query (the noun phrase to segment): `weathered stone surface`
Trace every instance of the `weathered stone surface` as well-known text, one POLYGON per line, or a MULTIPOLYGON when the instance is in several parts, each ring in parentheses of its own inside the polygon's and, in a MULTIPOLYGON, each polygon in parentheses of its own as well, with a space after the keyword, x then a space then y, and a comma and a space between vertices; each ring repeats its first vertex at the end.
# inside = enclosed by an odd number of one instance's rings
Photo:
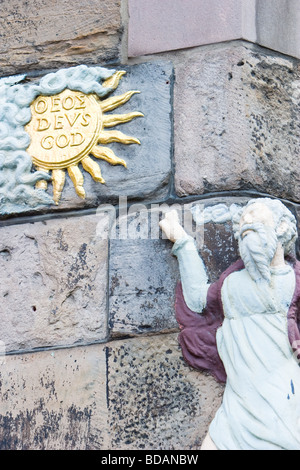
POLYGON ((162 449, 166 450, 198 448, 222 399, 223 386, 205 374, 191 369, 183 362, 177 340, 177 334, 110 342, 106 344, 47 351, 1 357, 0 384, 0 450, 53 450, 162 449))
POLYGON ((171 254, 172 244, 165 240, 149 240, 112 240, 110 245, 109 298, 109 325, 113 336, 148 333, 174 329, 178 328, 174 313, 174 295, 176 283, 179 279, 177 260, 171 254))
POLYGON ((299 108, 300 84, 299 63, 295 59, 279 56, 259 47, 236 43, 219 47, 202 48, 175 54, 176 72, 175 99, 174 105, 175 115, 175 187, 178 195, 201 194, 209 192, 252 189, 275 196, 296 201, 300 201, 299 133, 300 135, 299 108))
POLYGON ((208 223, 204 225, 203 239, 203 243, 198 247, 199 253, 205 265, 208 277, 210 282, 215 282, 224 271, 239 258, 239 253, 237 243, 233 236, 232 225, 231 221, 223 224, 208 223))
POLYGON ((5 343, 7 351, 59 345, 67 345, 105 339, 107 334, 106 317, 107 274, 107 241, 96 238, 96 227, 100 220, 91 215, 79 217, 55 219, 19 225, 13 225, 0 228, 0 254, 1 340, 5 343))
POLYGON ((198 371, 190 369, 183 361, 177 340, 177 334, 137 338, 113 342, 108 345, 108 398, 109 408, 108 417, 110 424, 111 435, 110 448, 119 450, 126 449, 130 450, 145 449, 152 450, 195 449, 199 448, 211 421, 221 402, 223 387, 212 378, 198 371))
POLYGON ((21 2, 17 0, 2 2, 0 8, 0 23, 1 27, 0 48, 0 56, 1 74, 14 74, 20 71, 36 70, 84 63, 88 64, 117 62, 120 58, 120 43, 122 27, 120 8, 121 0, 90 0, 86 2, 76 0, 71 3, 65 0, 43 1, 32 0, 21 2))
POLYGON ((91 346, 87 348, 75 348, 19 355, 5 356, 5 364, 1 363, 0 378, 0 450, 74 450, 107 449, 107 439, 106 374, 106 361, 105 348, 101 346, 91 346))

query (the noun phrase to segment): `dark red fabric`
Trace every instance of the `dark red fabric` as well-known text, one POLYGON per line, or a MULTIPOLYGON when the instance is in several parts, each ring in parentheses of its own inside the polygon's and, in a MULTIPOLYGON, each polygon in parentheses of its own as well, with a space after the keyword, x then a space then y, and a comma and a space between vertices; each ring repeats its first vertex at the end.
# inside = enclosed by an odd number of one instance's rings
MULTIPOLYGON (((207 296, 207 304, 205 310, 200 314, 194 312, 187 307, 183 295, 181 283, 178 283, 176 290, 176 298, 175 305, 176 319, 181 330, 178 338, 184 358, 189 365, 195 369, 208 371, 220 382, 226 382, 226 371, 217 351, 216 336, 217 329, 222 325, 224 315, 221 297, 221 288, 226 277, 233 272, 243 269, 244 267, 242 260, 238 260, 221 275, 218 281, 212 284, 209 288, 207 296)), ((300 355, 300 262, 294 260, 292 263, 295 271, 296 279, 296 288, 287 317, 288 319, 288 334, 291 345, 296 340, 292 349, 300 355)))
POLYGON ((296 358, 300 359, 300 262, 294 260, 293 267, 295 272, 296 280, 296 286, 293 298, 287 315, 288 331, 288 337, 296 358))

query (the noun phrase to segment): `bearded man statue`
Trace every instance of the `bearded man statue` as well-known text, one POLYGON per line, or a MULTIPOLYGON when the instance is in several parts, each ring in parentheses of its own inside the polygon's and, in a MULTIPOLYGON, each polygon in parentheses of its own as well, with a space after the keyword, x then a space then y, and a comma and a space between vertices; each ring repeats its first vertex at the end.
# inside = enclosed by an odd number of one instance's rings
POLYGON ((202 445, 202 450, 300 450, 300 370, 299 366, 300 350, 300 264, 291 254, 294 249, 297 236, 296 220, 291 212, 280 201, 267 198, 253 199, 239 210, 228 209, 238 243, 241 259, 227 269, 214 284, 209 283, 205 267, 192 237, 188 236, 181 225, 176 211, 170 211, 160 223, 161 228, 169 239, 174 242, 173 253, 178 258, 181 281, 176 290, 176 317, 180 327, 179 341, 185 359, 189 365, 200 370, 210 371, 216 379, 225 383, 225 388, 222 403, 210 425, 208 433, 202 445))

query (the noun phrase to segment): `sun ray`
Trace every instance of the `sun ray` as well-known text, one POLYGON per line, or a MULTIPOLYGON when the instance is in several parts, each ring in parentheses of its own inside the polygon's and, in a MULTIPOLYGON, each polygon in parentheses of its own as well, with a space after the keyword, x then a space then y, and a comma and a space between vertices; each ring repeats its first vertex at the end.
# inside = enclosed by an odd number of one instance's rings
POLYGON ((117 71, 109 78, 102 83, 102 86, 106 88, 110 88, 113 90, 114 90, 118 87, 120 80, 122 77, 122 76, 126 74, 126 71, 117 71))
POLYGON ((58 205, 62 192, 65 182, 65 170, 55 169, 53 171, 52 169, 52 174, 53 194, 53 199, 56 205, 58 205))
POLYGON ((141 117, 145 116, 142 113, 138 112, 130 112, 132 113, 122 114, 115 114, 103 116, 103 125, 105 128, 109 127, 113 127, 119 124, 125 123, 128 122, 137 117, 141 117))
POLYGON ((85 191, 83 187, 84 179, 82 174, 78 166, 77 165, 73 165, 68 167, 68 173, 74 185, 77 195, 83 199, 85 198, 85 191))
POLYGON ((129 101, 131 97, 135 94, 140 93, 139 91, 129 91, 121 95, 115 96, 114 96, 100 102, 100 106, 102 110, 102 112, 106 112, 111 111, 124 104, 128 101, 129 101))
POLYGON ((99 134, 98 144, 108 144, 114 142, 116 142, 124 144, 140 144, 140 141, 136 138, 129 136, 128 136, 123 133, 119 131, 104 131, 99 134))
POLYGON ((105 184, 105 181, 102 176, 100 167, 99 166, 96 162, 89 157, 85 157, 81 162, 84 169, 91 174, 91 175, 95 181, 105 184))
POLYGON ((121 159, 115 155, 115 154, 111 149, 104 147, 98 147, 96 146, 91 149, 91 154, 97 158, 101 159, 106 161, 112 165, 122 165, 125 167, 127 167, 125 160, 121 159))

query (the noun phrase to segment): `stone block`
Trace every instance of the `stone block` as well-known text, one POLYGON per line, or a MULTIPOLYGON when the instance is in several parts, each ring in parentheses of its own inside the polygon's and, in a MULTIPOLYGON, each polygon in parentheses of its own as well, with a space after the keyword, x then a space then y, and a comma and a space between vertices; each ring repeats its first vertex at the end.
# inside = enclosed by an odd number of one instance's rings
POLYGON ((175 50, 239 39, 243 39, 300 59, 300 39, 299 35, 300 15, 300 8, 298 0, 276 0, 272 1, 256 0, 166 0, 162 3, 158 0, 129 0, 128 51, 129 57, 133 57, 160 52, 175 50))
POLYGON ((111 240, 110 245, 109 294, 109 320, 110 332, 113 337, 119 336, 141 334, 174 330, 178 328, 174 313, 174 296, 176 283, 179 279, 179 273, 176 259, 171 254, 172 243, 165 240, 146 240, 111 240))
POLYGON ((149 449, 178 450, 199 448, 211 421, 222 399, 223 387, 208 375, 189 368, 183 361, 177 340, 177 334, 138 338, 102 344, 56 350, 49 350, 25 354, 1 356, 0 385, 0 450, 130 450, 149 449))
POLYGON ((271 2, 267 2, 263 0, 258 0, 256 6, 256 25, 257 43, 269 48, 294 57, 300 58, 300 5, 298 0, 274 0, 271 2))
MULTIPOLYGON (((98 162, 105 184, 95 181, 89 172, 84 170, 80 161, 78 165, 84 180, 83 185, 86 195, 85 199, 80 198, 76 193, 73 183, 68 174, 58 206, 52 201, 53 189, 50 181, 46 193, 41 189, 33 191, 34 183, 29 183, 31 159, 25 151, 28 147, 29 136, 20 125, 18 129, 25 140, 24 153, 7 149, 7 142, 2 143, 4 150, 0 156, 2 183, 0 212, 3 216, 15 213, 34 213, 91 208, 109 202, 118 203, 120 197, 126 197, 131 200, 145 200, 160 199, 166 197, 169 191, 172 162, 171 148, 172 136, 171 107, 173 80, 173 68, 169 62, 163 61, 122 67, 127 73, 121 80, 117 89, 111 96, 119 96, 130 91, 139 91, 115 111, 109 109, 103 112, 104 117, 113 119, 108 128, 104 127, 103 134, 106 139, 109 131, 119 131, 138 140, 142 143, 126 144, 113 141, 101 145, 96 141, 97 151, 101 153, 101 148, 108 148, 107 152, 113 152, 120 159, 125 160, 127 168, 120 164, 112 164, 90 155, 94 165, 98 162), (144 114, 122 124, 110 115, 126 115, 135 111, 144 114), (24 172, 23 166, 28 167, 29 162, 29 173, 18 177, 17 167, 24 172), (28 185, 33 194, 26 199, 28 185), (13 191, 7 181, 8 175, 11 180, 13 191), (25 189, 23 180, 28 184, 25 189), (28 162, 24 161, 27 156, 28 162)), ((12 88, 6 86, 11 94, 15 93, 22 102, 22 88, 25 84, 21 83, 12 88)), ((36 83, 32 77, 30 85, 35 86, 41 83, 44 77, 36 83)), ((15 113, 15 107, 9 102, 9 108, 15 113)), ((21 109, 28 114, 29 106, 21 109)), ((63 134, 64 138, 63 147, 68 137, 63 134)), ((4 130, 8 132, 7 121, 4 130)), ((79 82, 77 73, 75 83, 79 82)), ((73 147, 77 147, 75 141, 73 147)))
POLYGON ((171 110, 172 80, 173 69, 170 62, 164 62, 155 62, 126 67, 121 67, 127 72, 113 95, 119 95, 131 90, 139 90, 140 94, 135 94, 128 102, 112 114, 136 111, 143 113, 144 117, 139 117, 128 123, 122 124, 113 128, 140 140, 141 145, 125 145, 118 143, 106 145, 119 157, 125 160, 127 164, 127 169, 120 165, 113 166, 106 162, 98 160, 106 185, 94 182, 88 173, 84 172, 84 185, 86 192, 86 200, 81 200, 76 194, 69 177, 58 209, 96 207, 103 202, 111 202, 118 203, 120 197, 126 197, 131 200, 147 200, 166 197, 168 193, 171 174, 171 131, 172 125, 170 117, 171 110))
POLYGON ((265 49, 240 43, 216 47, 208 47, 175 54, 176 78, 174 103, 175 173, 175 191, 180 196, 211 193, 222 191, 233 191, 252 190, 289 200, 299 202, 300 198, 299 145, 300 124, 299 119, 299 65, 296 59, 276 55, 265 49))
POLYGON ((237 242, 234 238, 232 228, 232 224, 230 221, 223 224, 211 223, 206 223, 203 228, 203 239, 200 246, 197 244, 200 255, 204 262, 209 280, 211 283, 217 281, 222 273, 239 258, 239 254, 237 242))
POLYGON ((210 423, 221 402, 223 391, 223 386, 219 384, 211 377, 198 371, 190 369, 183 360, 177 339, 177 334, 171 334, 129 339, 125 341, 115 341, 109 344, 107 349, 108 363, 108 393, 110 432, 110 448, 121 450, 183 450, 198 449, 207 432, 210 423))
POLYGON ((129 58, 141 55, 191 47, 201 45, 242 38, 243 18, 242 2, 238 0, 196 0, 166 0, 162 2, 158 0, 129 0, 128 50, 129 58))
POLYGON ((0 377, 0 450, 83 450, 106 449, 108 436, 107 431, 106 382, 106 356, 104 347, 99 345, 86 348, 75 348, 41 352, 19 355, 6 356, 1 364, 0 377))
POLYGON ((117 62, 120 58, 120 43, 122 27, 120 8, 121 0, 115 0, 90 0, 86 2, 76 0, 71 3, 66 0, 42 1, 32 0, 21 2, 17 0, 13 0, 9 2, 2 2, 0 8, 0 23, 1 27, 0 50, 0 58, 1 74, 13 74, 23 71, 36 70, 74 65, 82 63, 88 64, 117 62))
POLYGON ((0 228, 0 259, 1 335, 0 340, 4 342, 7 351, 76 344, 104 340, 107 335, 106 303, 107 289, 107 241, 96 238, 96 228, 100 221, 93 215, 47 220, 17 225, 12 225, 0 228))

